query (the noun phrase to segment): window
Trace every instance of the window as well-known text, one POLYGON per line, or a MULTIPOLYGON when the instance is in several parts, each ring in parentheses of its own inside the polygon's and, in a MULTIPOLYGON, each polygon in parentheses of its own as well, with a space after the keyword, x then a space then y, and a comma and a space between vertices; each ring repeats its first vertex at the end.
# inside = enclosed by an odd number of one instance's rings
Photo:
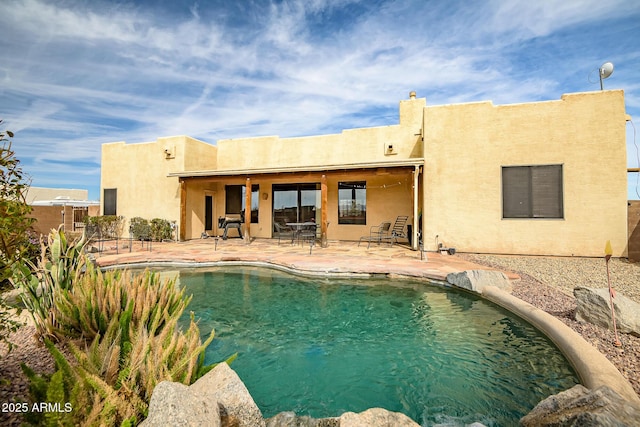
POLYGON ((277 232, 275 224, 285 225, 292 222, 313 222, 321 218, 320 183, 302 183, 298 184, 273 184, 272 188, 274 235, 275 236, 277 232))
POLYGON ((366 224, 366 181, 360 181, 358 182, 338 182, 338 195, 339 199, 338 208, 338 224, 366 224))
POLYGON ((562 165, 544 165, 542 166, 530 166, 502 167, 503 218, 563 218, 563 176, 562 165))
MULTIPOLYGON (((246 195, 246 185, 228 185, 225 187, 226 203, 226 214, 243 214, 245 209, 246 195)), ((251 202, 251 223, 258 223, 259 190, 259 185, 253 183, 252 187, 251 202)))
POLYGON ((117 189, 103 189, 103 198, 104 202, 103 207, 103 215, 117 215, 117 189))

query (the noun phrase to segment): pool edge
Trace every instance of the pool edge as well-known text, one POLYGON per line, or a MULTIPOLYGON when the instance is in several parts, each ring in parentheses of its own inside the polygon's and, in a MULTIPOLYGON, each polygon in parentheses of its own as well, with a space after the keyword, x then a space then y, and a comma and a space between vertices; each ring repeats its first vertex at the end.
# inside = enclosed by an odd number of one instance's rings
POLYGON ((576 371, 582 384, 587 388, 594 389, 604 385, 610 388, 629 401, 640 403, 640 399, 629 382, 609 360, 599 351, 585 340, 576 332, 552 315, 494 286, 486 286, 481 293, 484 298, 500 306, 521 317, 541 331, 556 345, 565 356, 576 371))

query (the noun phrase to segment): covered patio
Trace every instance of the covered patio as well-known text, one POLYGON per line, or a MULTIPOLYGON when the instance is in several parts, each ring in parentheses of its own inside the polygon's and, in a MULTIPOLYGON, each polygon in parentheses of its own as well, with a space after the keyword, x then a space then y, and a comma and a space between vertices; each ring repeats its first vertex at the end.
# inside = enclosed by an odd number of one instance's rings
POLYGON ((318 242, 324 249, 332 240, 357 241, 369 232, 370 227, 385 221, 393 221, 399 216, 409 217, 407 230, 411 230, 406 242, 414 251, 418 249, 419 216, 422 197, 421 178, 424 160, 417 158, 404 160, 335 165, 237 170, 215 170, 172 173, 168 176, 179 178, 180 206, 179 237, 181 241, 200 238, 204 234, 211 236, 220 236, 223 232, 217 219, 234 218, 243 222, 241 233, 231 232, 230 236, 242 235, 247 244, 254 238, 277 238, 279 229, 286 224, 310 222, 318 225, 318 242))

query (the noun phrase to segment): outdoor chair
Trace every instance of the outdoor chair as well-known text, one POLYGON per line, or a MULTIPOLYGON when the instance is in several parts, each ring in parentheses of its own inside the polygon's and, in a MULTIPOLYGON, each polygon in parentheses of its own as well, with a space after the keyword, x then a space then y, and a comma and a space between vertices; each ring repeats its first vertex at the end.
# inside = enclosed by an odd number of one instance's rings
POLYGON ((302 230, 301 228, 299 235, 299 239, 304 242, 308 242, 315 241, 316 239, 317 228, 317 224, 308 224, 310 225, 306 225, 302 230))
POLYGON ((398 238, 408 239, 408 235, 405 231, 405 227, 408 220, 408 216, 398 216, 391 230, 391 243, 393 246, 393 242, 397 243, 398 238))
POLYGON ((368 236, 362 236, 359 241, 358 246, 360 246, 360 243, 364 240, 368 241, 367 249, 369 249, 372 241, 379 244, 385 241, 389 241, 392 245, 392 237, 389 233, 391 226, 391 222, 384 222, 377 226, 373 226, 370 228, 370 232, 368 236))
POLYGON ((285 237, 290 240, 292 244, 294 237, 294 232, 291 227, 290 227, 274 222, 274 226, 278 235, 278 245, 280 245, 280 242, 281 238, 285 237))

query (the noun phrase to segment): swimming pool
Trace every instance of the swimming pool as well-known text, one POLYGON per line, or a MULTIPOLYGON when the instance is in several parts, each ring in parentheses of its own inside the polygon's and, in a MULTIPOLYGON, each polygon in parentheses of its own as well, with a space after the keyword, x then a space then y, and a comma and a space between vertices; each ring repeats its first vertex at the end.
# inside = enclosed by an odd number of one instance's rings
POLYGON ((423 425, 443 424, 463 425, 478 421, 486 425, 513 425, 542 399, 579 383, 576 374, 558 349, 540 332, 514 315, 476 296, 460 291, 408 280, 369 279, 365 280, 307 279, 270 269, 247 267, 227 267, 212 269, 184 269, 179 272, 180 284, 194 297, 187 310, 194 311, 204 335, 215 328, 216 338, 206 352, 207 363, 221 360, 237 352, 239 357, 232 364, 266 418, 285 410, 318 418, 336 416, 346 411, 359 412, 375 406, 402 412, 423 425))

